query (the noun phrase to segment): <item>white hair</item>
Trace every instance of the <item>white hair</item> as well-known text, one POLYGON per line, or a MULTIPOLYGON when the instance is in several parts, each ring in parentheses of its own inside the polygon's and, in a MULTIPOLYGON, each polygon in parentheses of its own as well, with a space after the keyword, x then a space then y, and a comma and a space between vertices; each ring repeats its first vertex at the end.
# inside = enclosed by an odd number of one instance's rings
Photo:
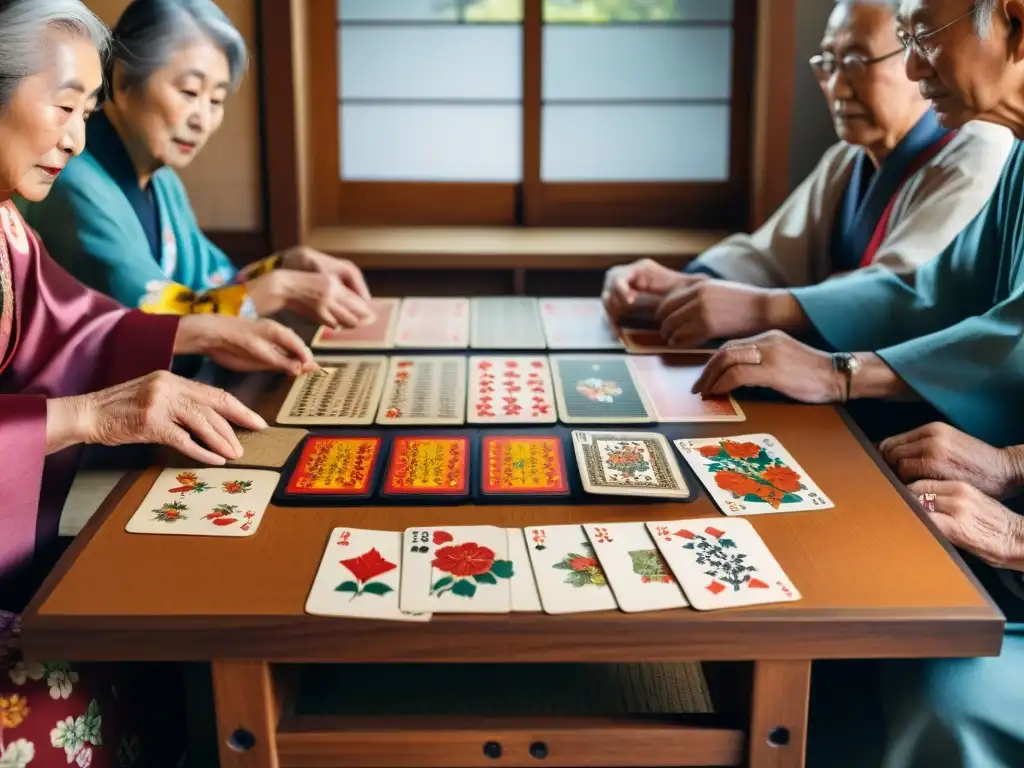
POLYGON ((977 0, 974 9, 974 25, 978 35, 984 38, 988 36, 991 24, 991 19, 995 9, 996 0, 977 0))
POLYGON ((142 87, 153 73, 167 65, 170 56, 175 50, 204 37, 212 41, 225 55, 228 61, 232 90, 237 89, 248 66, 249 52, 243 37, 213 0, 133 0, 124 11, 113 30, 113 52, 108 73, 108 83, 112 82, 112 67, 116 63, 122 66, 125 88, 142 87))
POLYGON ((109 31, 105 24, 79 0, 0 0, 0 110, 5 109, 16 89, 23 79, 39 72, 42 68, 44 55, 41 41, 46 29, 55 29, 74 33, 90 40, 103 60, 109 50, 109 31))

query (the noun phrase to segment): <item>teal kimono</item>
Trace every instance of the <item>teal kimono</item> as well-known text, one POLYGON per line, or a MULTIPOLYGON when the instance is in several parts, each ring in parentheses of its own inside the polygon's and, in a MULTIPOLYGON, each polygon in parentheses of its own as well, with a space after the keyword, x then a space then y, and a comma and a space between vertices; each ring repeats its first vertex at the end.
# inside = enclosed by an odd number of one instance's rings
MULTIPOLYGON (((890 272, 867 270, 819 285, 792 290, 815 329, 831 347, 846 351, 874 351, 916 392, 962 430, 997 446, 1024 443, 1024 236, 1024 144, 1016 141, 997 188, 986 207, 939 256, 916 271, 911 285, 890 272)), ((885 666, 885 710, 888 729, 883 768, 1006 768, 1024 766, 1024 580, 1021 573, 997 569, 968 557, 974 571, 1007 616, 1007 628, 1000 656, 993 658, 888 662, 885 666)), ((832 757, 850 749, 848 740, 835 744, 822 765, 838 765, 832 757)))
POLYGON ((37 231, 53 258, 83 283, 130 307, 161 314, 183 314, 198 311, 253 314, 238 272, 227 255, 208 240, 199 227, 182 182, 172 169, 165 167, 156 171, 147 189, 140 189, 135 170, 119 137, 102 112, 89 122, 86 151, 72 160, 56 180, 46 200, 36 203, 15 199, 28 224, 37 231))

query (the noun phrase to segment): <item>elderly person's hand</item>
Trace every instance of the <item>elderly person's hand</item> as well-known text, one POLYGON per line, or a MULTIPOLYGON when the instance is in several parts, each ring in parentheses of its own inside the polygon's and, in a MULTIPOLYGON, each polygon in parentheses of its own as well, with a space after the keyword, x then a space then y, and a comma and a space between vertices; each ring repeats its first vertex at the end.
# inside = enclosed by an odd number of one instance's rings
POLYGON ((258 314, 263 317, 271 316, 287 308, 308 319, 331 328, 352 328, 372 322, 375 316, 369 302, 349 287, 336 275, 317 272, 277 269, 247 282, 247 291, 258 314))
POLYGON ((948 481, 923 480, 908 485, 909 490, 919 497, 929 517, 944 536, 956 547, 971 553, 994 567, 1024 570, 1024 518, 967 483, 948 481))
POLYGON ((1022 481, 1022 458, 1017 447, 1005 449, 995 448, 944 423, 932 423, 909 432, 886 439, 878 446, 882 456, 901 480, 908 483, 924 479, 966 482, 992 498, 1004 498, 1010 495, 1022 481))
POLYGON ((767 387, 799 401, 810 403, 836 402, 843 399, 844 382, 833 368, 831 356, 804 344, 779 331, 770 331, 745 340, 729 342, 723 345, 710 360, 693 387, 693 393, 718 396, 728 393, 739 387, 767 387))
POLYGON ((698 347, 713 339, 732 338, 761 332, 766 329, 771 291, 761 288, 715 279, 707 279, 678 285, 662 300, 655 313, 655 319, 660 323, 662 336, 671 347, 688 348, 698 347))
POLYGON ((650 259, 642 259, 629 264, 616 266, 607 271, 601 296, 606 312, 613 321, 628 319, 649 319, 664 296, 676 287, 707 279, 706 276, 684 274, 668 268, 650 259))
POLYGON ((226 459, 236 459, 242 456, 242 449, 229 421, 248 429, 261 430, 268 426, 263 419, 225 391, 161 371, 101 391, 82 396, 54 399, 47 402, 47 452, 52 453, 69 446, 82 443, 112 446, 130 444, 160 444, 168 446, 195 460, 212 465, 223 465, 226 459), (204 449, 189 433, 209 447, 204 449))
POLYGON ((335 276, 342 284, 365 302, 370 302, 371 295, 360 269, 351 261, 330 256, 307 246, 300 245, 291 248, 282 253, 281 268, 286 269, 335 276))
POLYGON ((296 376, 319 369, 311 351, 295 332, 274 321, 266 319, 255 320, 225 315, 202 314, 185 316, 180 321, 174 348, 175 355, 199 354, 207 356, 226 369, 244 372, 267 370, 279 370, 296 376))

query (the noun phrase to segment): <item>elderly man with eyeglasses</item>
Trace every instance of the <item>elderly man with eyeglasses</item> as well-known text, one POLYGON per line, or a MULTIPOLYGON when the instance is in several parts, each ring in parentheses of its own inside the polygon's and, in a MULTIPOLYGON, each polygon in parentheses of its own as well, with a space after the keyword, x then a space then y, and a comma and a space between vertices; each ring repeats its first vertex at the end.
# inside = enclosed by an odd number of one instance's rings
MULTIPOLYGON (((828 104, 840 141, 828 150, 815 169, 762 227, 752 234, 736 234, 702 254, 681 273, 647 260, 613 268, 606 276, 603 299, 612 318, 655 320, 667 345, 684 349, 743 332, 751 318, 761 316, 769 290, 816 284, 828 278, 873 265, 906 275, 943 250, 990 198, 1014 139, 1007 129, 980 122, 953 132, 939 124, 927 101, 905 74, 896 28, 894 0, 839 0, 830 16, 818 52, 809 62, 828 104)), ((856 313, 847 320, 857 323, 856 313)))

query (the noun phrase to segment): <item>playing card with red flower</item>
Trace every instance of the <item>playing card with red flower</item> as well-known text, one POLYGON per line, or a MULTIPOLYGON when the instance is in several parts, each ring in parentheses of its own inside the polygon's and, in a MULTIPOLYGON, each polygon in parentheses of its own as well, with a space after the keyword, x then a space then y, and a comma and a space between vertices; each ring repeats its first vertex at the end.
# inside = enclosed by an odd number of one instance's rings
POLYGON ((469 437, 461 436, 400 435, 393 440, 382 492, 388 495, 429 495, 466 496, 469 491, 469 437))
POLYGON ((525 435, 521 436, 487 435, 481 440, 481 493, 498 495, 507 494, 567 495, 570 491, 566 470, 562 440, 556 436, 525 435))
POLYGON ((525 424, 556 423, 557 415, 550 369, 546 356, 498 357, 474 356, 469 359, 468 415, 467 422, 475 424, 500 423, 520 423, 525 424))
POLYGON ((343 437, 311 436, 305 441, 285 489, 286 495, 311 496, 366 496, 372 493, 372 483, 382 441, 379 437, 361 436, 343 437))

